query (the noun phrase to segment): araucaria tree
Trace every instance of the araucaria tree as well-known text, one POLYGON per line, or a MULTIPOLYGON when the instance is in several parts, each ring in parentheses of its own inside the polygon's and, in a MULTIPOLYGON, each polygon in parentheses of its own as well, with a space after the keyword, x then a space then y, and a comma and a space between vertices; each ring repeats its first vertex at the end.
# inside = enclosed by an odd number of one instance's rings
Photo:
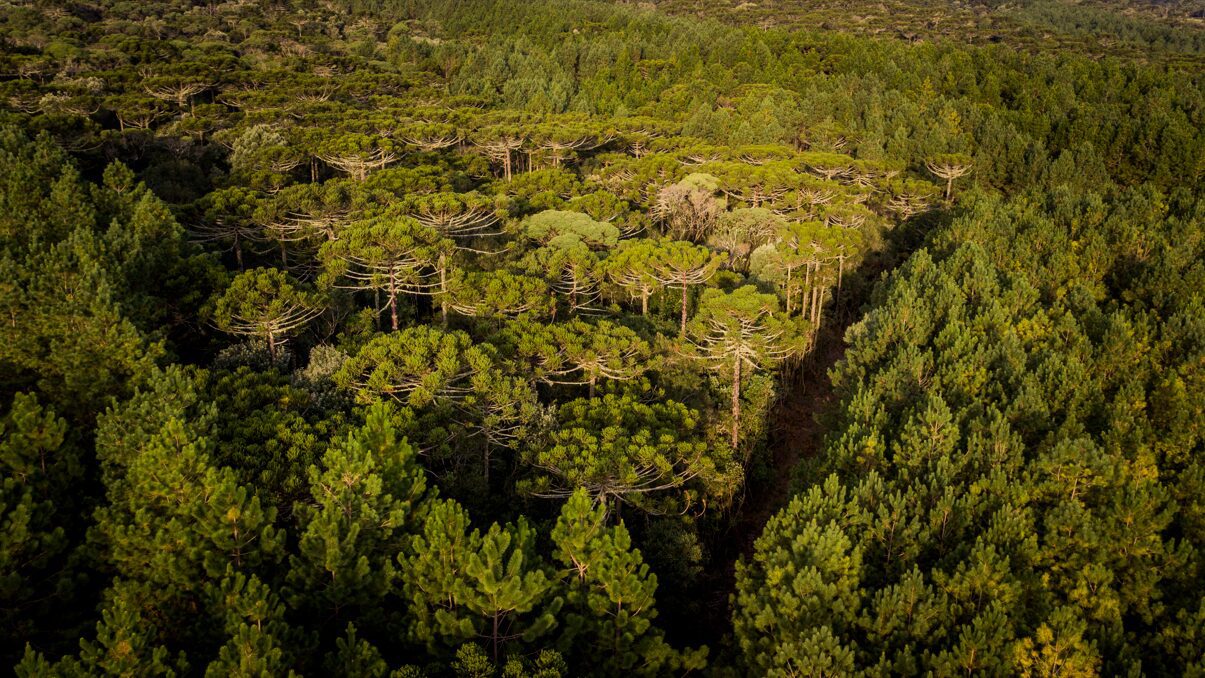
POLYGON ((275 268, 257 268, 239 274, 227 289, 213 304, 212 316, 215 324, 221 329, 232 334, 256 337, 266 341, 271 358, 276 360, 278 347, 324 311, 316 296, 294 284, 287 274, 275 268))
POLYGON ((973 167, 971 159, 963 155, 951 154, 939 156, 927 161, 925 165, 929 171, 946 182, 944 197, 948 201, 952 194, 953 181, 970 173, 973 167))
POLYGON ((713 276, 724 261, 724 257, 704 247, 681 241, 667 241, 656 252, 656 257, 650 261, 649 265, 656 280, 668 288, 680 290, 680 336, 686 335, 690 303, 690 290, 694 287, 701 285, 713 276))
POLYGON ((731 416, 730 445, 735 451, 740 445, 741 385, 744 376, 771 365, 804 348, 789 321, 778 316, 778 300, 776 296, 760 293, 752 286, 744 286, 730 293, 717 290, 706 290, 700 300, 700 308, 692 322, 689 334, 690 345, 696 357, 706 362, 710 368, 729 376, 731 392, 730 411, 731 416))
POLYGON ((353 390, 366 402, 385 397, 417 407, 439 399, 460 399, 469 392, 468 379, 491 366, 491 346, 476 346, 464 332, 447 332, 423 325, 376 337, 342 365, 335 378, 338 383, 353 390))
POLYGON ((548 325, 529 321, 514 321, 500 333, 498 339, 513 356, 512 369, 536 381, 554 385, 588 385, 588 397, 593 398, 598 384, 603 380, 624 382, 637 378, 653 367, 654 352, 651 346, 631 329, 605 320, 591 322, 575 319, 565 323, 548 325))
POLYGON ((664 283, 657 276, 655 264, 661 253, 661 248, 657 242, 645 239, 622 241, 617 249, 606 259, 605 266, 608 276, 613 283, 621 288, 634 299, 639 299, 641 315, 648 315, 650 296, 664 287, 664 283))
POLYGON ((386 294, 385 306, 389 308, 391 327, 395 331, 399 328, 398 298, 400 294, 435 295, 445 291, 447 276, 447 258, 454 249, 453 243, 411 218, 403 217, 396 218, 383 217, 352 223, 345 228, 339 239, 328 242, 322 246, 321 256, 327 263, 327 273, 335 286, 356 289, 369 289, 386 294))
POLYGON ((558 409, 555 427, 549 432, 546 439, 526 452, 524 461, 537 472, 520 486, 524 493, 543 498, 568 497, 579 489, 616 510, 620 501, 657 514, 667 510, 684 511, 709 498, 723 497, 729 490, 729 453, 709 445, 702 433, 697 412, 673 401, 645 405, 630 396, 605 395, 601 398, 573 400, 558 409))

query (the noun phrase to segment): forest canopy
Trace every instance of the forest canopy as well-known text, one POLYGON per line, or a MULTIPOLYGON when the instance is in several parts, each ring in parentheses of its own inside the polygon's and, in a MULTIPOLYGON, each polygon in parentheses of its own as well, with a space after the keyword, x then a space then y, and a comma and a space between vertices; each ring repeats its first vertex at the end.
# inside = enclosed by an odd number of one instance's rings
POLYGON ((135 675, 557 676, 598 675, 1205 675, 1205 98, 1194 10, 1037 0, 1011 5, 917 0, 861 9, 863 21, 837 26, 850 4, 466 0, 65 1, 0 3, 0 501, 0 659, 20 676, 135 675))

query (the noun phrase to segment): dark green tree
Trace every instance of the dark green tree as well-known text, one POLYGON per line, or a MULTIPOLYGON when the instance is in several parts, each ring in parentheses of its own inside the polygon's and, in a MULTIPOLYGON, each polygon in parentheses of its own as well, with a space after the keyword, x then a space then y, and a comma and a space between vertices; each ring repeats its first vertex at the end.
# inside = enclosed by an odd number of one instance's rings
POLYGON ((310 469, 312 503, 300 507, 296 513, 300 528, 297 555, 291 556, 287 581, 291 592, 290 603, 295 609, 309 610, 341 628, 351 619, 383 623, 384 601, 394 588, 396 573, 392 562, 405 543, 407 533, 421 525, 425 509, 426 481, 414 452, 392 424, 389 408, 379 403, 368 410, 365 425, 326 450, 321 466, 310 469))
POLYGON ((555 548, 555 557, 565 569, 566 603, 560 645, 572 650, 569 656, 584 666, 592 666, 594 671, 611 674, 629 672, 652 676, 668 670, 702 670, 706 663, 707 648, 677 652, 667 644, 661 631, 652 623, 656 616, 655 599, 657 580, 643 561, 639 550, 632 548, 631 539, 622 523, 608 527, 605 503, 595 503, 586 490, 578 490, 571 495, 563 507, 551 535, 555 548))

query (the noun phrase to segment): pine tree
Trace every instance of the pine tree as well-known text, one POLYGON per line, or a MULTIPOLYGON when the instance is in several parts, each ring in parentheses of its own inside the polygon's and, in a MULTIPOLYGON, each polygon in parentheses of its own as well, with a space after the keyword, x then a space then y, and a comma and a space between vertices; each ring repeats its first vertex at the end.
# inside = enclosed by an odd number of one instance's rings
POLYGON ((153 415, 143 431, 111 431, 110 427, 123 425, 152 398, 141 398, 131 404, 131 413, 117 412, 105 421, 105 455, 112 464, 106 478, 108 504, 96 512, 95 540, 109 564, 125 578, 124 594, 165 621, 164 631, 178 637, 194 633, 198 640, 213 630, 195 611, 206 584, 226 576, 229 569, 250 573, 270 570, 282 559, 285 533, 275 527, 275 508, 264 508, 251 488, 238 484, 232 469, 211 466, 207 422, 204 418, 182 422, 179 411, 170 411, 179 404, 169 399, 159 404, 169 412, 153 415))
POLYGON ((839 521, 848 510, 845 494, 833 478, 822 488, 814 487, 805 495, 795 498, 786 509, 771 519, 756 545, 752 561, 737 563, 737 588, 733 597, 734 631, 748 670, 764 675, 853 675, 857 647, 851 637, 861 606, 862 549, 849 538, 839 521))
POLYGON ((295 609, 309 610, 341 627, 350 619, 362 619, 377 624, 383 624, 384 600, 393 590, 396 573, 392 561, 403 548, 407 532, 420 526, 425 512, 426 481, 413 450, 392 425, 388 407, 379 403, 369 408, 364 426, 328 448, 320 467, 310 467, 312 503, 298 508, 297 519, 301 529, 296 555, 291 557, 287 581, 292 592, 290 602, 295 609))
POLYGON ((71 422, 90 423, 110 396, 124 396, 147 375, 164 352, 161 343, 149 340, 122 310, 122 281, 105 254, 105 245, 96 234, 81 227, 62 240, 18 257, 0 257, 0 275, 5 281, 5 294, 0 294, 0 310, 10 321, 0 325, 0 358, 18 389, 37 387, 40 398, 71 422))
POLYGON ((254 575, 246 576, 231 569, 220 583, 209 588, 216 619, 221 619, 228 641, 218 650, 218 657, 207 666, 205 675, 215 678, 226 676, 246 677, 296 675, 290 668, 291 659, 286 649, 292 634, 283 619, 284 607, 268 587, 254 575))
POLYGON ((556 625, 556 615, 563 601, 554 595, 554 582, 546 574, 534 550, 535 532, 522 517, 516 524, 501 526, 495 523, 482 537, 480 549, 469 554, 465 569, 467 587, 462 599, 464 609, 477 617, 470 623, 478 636, 488 642, 493 657, 496 662, 506 644, 515 640, 532 641, 548 632, 556 625))
POLYGON ((485 534, 469 529, 467 515, 458 505, 450 501, 432 508, 422 534, 414 537, 411 555, 405 559, 404 587, 411 604, 410 637, 431 647, 441 642, 453 645, 475 638, 487 643, 494 661, 498 660, 508 644, 518 640, 532 642, 553 628, 563 599, 554 595, 555 581, 549 578, 534 549, 534 531, 523 518, 514 524, 502 526, 495 523, 485 534))
POLYGON ((390 674, 388 665, 382 657, 380 651, 373 645, 359 636, 354 624, 349 623, 343 637, 336 639, 336 650, 328 653, 324 661, 324 669, 328 675, 340 678, 384 678, 390 674))
POLYGON ((453 615, 464 589, 465 567, 469 554, 480 547, 481 538, 478 531, 470 530, 468 513, 453 500, 444 500, 433 505, 424 523, 422 533, 412 537, 410 549, 398 555, 404 594, 408 602, 407 635, 411 641, 423 644, 434 651, 445 637, 451 645, 466 640, 473 636, 471 627, 467 630, 460 626, 453 615))
POLYGON ((1099 676, 1100 659, 1092 643, 1084 638, 1087 624, 1077 617, 1075 610, 1062 607, 1055 610, 1049 622, 1041 624, 1033 638, 1026 638, 1017 643, 1015 650, 1015 667, 1019 675, 1027 677, 1080 676, 1099 676))
POLYGON ((36 637, 51 614, 63 622, 61 606, 71 598, 74 569, 65 562, 72 549, 68 529, 73 528, 71 512, 80 502, 72 493, 83 473, 77 450, 66 439, 67 423, 41 405, 35 395, 16 393, 9 410, 0 421, 0 570, 0 620, 4 625, 4 653, 16 655, 23 642, 36 637))
POLYGON ((606 506, 594 502, 584 490, 577 490, 566 502, 551 534, 555 547, 555 557, 565 568, 566 605, 560 642, 577 665, 594 667, 595 672, 610 674, 633 672, 643 675, 656 675, 668 670, 700 670, 705 666, 706 648, 679 653, 666 644, 661 631, 651 623, 657 614, 654 597, 658 581, 643 561, 639 551, 632 548, 630 537, 622 523, 608 528, 606 506))
POLYGON ((182 653, 172 659, 168 649, 155 641, 160 632, 154 622, 143 615, 139 606, 129 594, 128 589, 120 584, 111 591, 109 598, 101 611, 101 620, 96 626, 95 639, 81 639, 79 657, 66 657, 52 666, 42 657, 27 646, 25 657, 16 670, 17 675, 30 677, 48 675, 81 676, 173 676, 187 672, 188 663, 182 653))

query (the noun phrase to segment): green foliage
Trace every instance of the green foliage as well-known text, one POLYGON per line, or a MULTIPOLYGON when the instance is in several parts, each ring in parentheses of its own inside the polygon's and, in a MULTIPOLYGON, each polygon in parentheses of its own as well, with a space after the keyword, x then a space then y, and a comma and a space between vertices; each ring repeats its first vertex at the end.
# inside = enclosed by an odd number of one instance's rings
POLYGON ((539 473, 521 486, 521 491, 539 497, 566 497, 582 488, 598 501, 610 504, 618 501, 656 512, 670 507, 685 511, 698 501, 722 499, 733 490, 729 455, 708 443, 699 428, 698 413, 673 400, 647 405, 629 396, 605 395, 601 398, 581 399, 564 404, 558 409, 555 428, 529 451, 524 461, 539 473))
POLYGON ((238 483, 232 470, 211 465, 210 421, 204 412, 189 412, 196 395, 186 381, 173 374, 174 379, 164 379, 163 398, 149 392, 105 416, 100 436, 104 441, 106 504, 97 510, 92 537, 109 565, 124 575, 116 595, 142 610, 154 611, 164 640, 192 632, 203 638, 216 630, 194 611, 205 595, 206 585, 232 573, 270 572, 283 558, 285 533, 275 526, 275 508, 265 508, 254 491, 238 483))
POLYGON ((568 249, 580 244, 596 249, 614 246, 619 238, 619 230, 613 225, 596 221, 587 214, 554 210, 546 210, 524 220, 523 225, 525 235, 543 245, 558 249, 568 249))
POLYGON ((224 331, 234 334, 257 337, 267 341, 271 355, 275 358, 279 345, 298 332, 322 310, 317 298, 293 284, 286 273, 274 268, 259 268, 240 273, 221 296, 214 301, 212 314, 215 324, 224 331))
POLYGON ((9 161, 2 179, 7 207, 0 265, 6 281, 1 303, 10 322, 4 325, 0 361, 5 367, 5 383, 16 389, 36 386, 48 402, 69 419, 87 422, 103 407, 106 398, 127 393, 163 353, 162 344, 146 334, 175 312, 196 313, 196 290, 206 290, 209 274, 201 259, 193 260, 167 207, 142 187, 129 186, 128 172, 115 165, 105 171, 106 185, 98 186, 83 181, 74 166, 46 136, 30 142, 12 128, 4 128, 0 142, 9 161), (177 276, 191 278, 192 289, 181 288, 177 276))
MULTIPOLYGON (((232 372, 213 370, 204 382, 200 399, 210 404, 221 414, 215 422, 213 462, 218 465, 233 467, 241 483, 256 487, 261 499, 271 503, 282 517, 292 516, 295 501, 309 497, 308 469, 320 460, 331 439, 340 432, 344 422, 342 413, 325 409, 321 395, 274 371, 261 372, 242 366, 232 372)), ((311 369, 319 352, 316 348, 311 354, 311 369)))
POLYGON ((206 667, 206 676, 234 676, 297 675, 287 668, 290 662, 285 648, 290 640, 288 626, 283 620, 284 607, 266 585, 253 575, 247 578, 240 573, 229 573, 212 594, 226 633, 230 639, 219 649, 217 658, 206 667))
POLYGON ((586 385, 591 399, 600 380, 628 381, 638 377, 655 365, 652 348, 631 329, 605 320, 590 323, 576 319, 562 324, 544 325, 531 322, 517 322, 509 324, 498 339, 519 365, 522 374, 549 384, 570 385, 586 385))
POLYGON ((853 673, 856 648, 840 642, 844 631, 855 628, 860 606, 860 585, 863 555, 842 530, 838 506, 827 505, 818 487, 804 497, 795 499, 790 506, 771 520, 756 545, 755 559, 750 563, 738 563, 735 602, 734 627, 749 668, 766 675, 789 675, 802 672, 837 675, 853 673))
POLYGON ((555 583, 534 551, 534 532, 525 520, 504 526, 494 523, 486 533, 469 528, 467 517, 462 508, 449 501, 433 507, 420 535, 414 536, 410 556, 405 557, 405 590, 410 603, 410 638, 433 648, 441 643, 455 645, 474 637, 487 640, 493 661, 497 661, 506 646, 517 641, 530 643, 545 635, 557 624, 556 615, 563 602, 555 592, 555 583))
POLYGON ((501 271, 468 272, 454 277, 449 281, 449 303, 452 310, 462 315, 493 321, 515 318, 522 319, 543 319, 551 317, 555 305, 546 282, 533 276, 501 271))
POLYGON ((491 351, 488 345, 476 346, 464 332, 446 332, 427 326, 417 326, 392 334, 382 335, 369 342, 360 352, 345 363, 336 375, 336 381, 345 387, 355 390, 362 400, 369 401, 377 397, 387 397, 416 406, 424 405, 441 398, 460 398, 467 390, 465 383, 472 375, 489 368, 491 361, 491 351))
POLYGON ((658 581, 643 561, 639 550, 632 549, 630 536, 624 526, 608 527, 605 503, 595 503, 586 490, 577 490, 568 499, 550 536, 556 545, 555 558, 566 568, 567 596, 565 623, 561 645, 575 650, 572 656, 600 673, 611 674, 629 672, 654 675, 667 670, 700 670, 705 667, 706 648, 679 653, 667 645, 660 630, 651 625, 656 613, 654 596, 658 581))
POLYGON ((156 628, 142 616, 137 605, 119 590, 102 611, 102 618, 98 626, 95 641, 81 640, 81 650, 78 661, 67 659, 56 669, 68 674, 77 673, 81 675, 130 675, 172 676, 182 672, 187 666, 181 658, 171 663, 167 648, 153 644, 156 628))
POLYGON ((352 223, 341 232, 339 238, 323 244, 320 256, 328 262, 328 274, 336 278, 342 277, 346 281, 335 285, 372 289, 385 293, 390 311, 393 331, 398 329, 398 297, 400 293, 430 294, 443 289, 440 280, 447 280, 444 260, 452 251, 452 241, 441 238, 437 232, 410 218, 392 219, 383 218, 352 223))
POLYGON ((413 449, 398 434, 387 407, 379 403, 368 411, 364 427, 327 449, 320 467, 310 468, 312 503, 298 508, 297 517, 301 529, 296 556, 291 557, 287 581, 292 592, 291 605, 342 626, 349 618, 378 622, 384 611, 381 601, 393 590, 395 575, 393 560, 402 547, 405 535, 421 524, 425 510, 426 480, 416 461, 413 449))
MULTIPOLYGON (((1197 427, 1171 424, 1158 395, 1168 370, 1178 372, 1200 352, 1199 340, 1180 340, 1181 310, 1154 302, 1146 277, 1194 277, 1197 264, 1160 254, 1136 268, 1122 255, 1132 234, 1135 194, 1079 196, 1058 190, 1008 201, 980 197, 962 216, 930 236, 937 253, 918 252, 876 291, 870 312, 848 332, 849 351, 831 376, 844 401, 819 471, 825 474, 770 523, 751 561, 739 567, 735 621, 747 664, 762 671, 793 670, 805 664, 892 672, 978 670, 1024 674, 1121 672, 1137 666, 1132 648, 1158 646, 1147 625, 1154 624, 1176 634, 1198 605, 1180 594, 1197 574, 1198 533, 1173 506, 1176 489, 1195 484, 1195 465, 1154 451, 1169 434, 1198 450, 1197 427), (796 618, 782 611, 807 611, 804 600, 774 601, 785 577, 802 583, 795 590, 816 597, 823 614, 796 618), (1054 247, 1081 236, 1075 256, 1059 256, 1054 247), (1033 198, 1046 200, 1051 210, 1040 217, 1031 211, 1033 198), (1051 244, 1051 257, 1034 256, 1036 243, 1051 244)), ((1181 234, 1178 207, 1145 222, 1145 237, 1158 242, 1181 234)), ((1151 649, 1142 670, 1172 673, 1187 670, 1193 660, 1151 649)), ((1181 289, 1176 296, 1196 307, 1200 292, 1181 289)), ((1176 248, 1200 246, 1177 239, 1176 248)))
POLYGON ((65 565, 73 547, 67 529, 74 526, 72 510, 79 510, 79 501, 71 489, 82 479, 83 467, 75 446, 66 439, 67 423, 38 403, 37 396, 17 393, 11 408, 0 422, 0 524, 3 529, 0 538, 0 598, 2 602, 5 646, 14 651, 41 631, 40 626, 60 612, 54 608, 70 601, 75 583, 65 565))
POLYGON ((700 300, 700 309, 688 329, 693 355, 715 370, 728 377, 731 394, 730 446, 735 452, 740 445, 741 387, 745 376, 803 350, 808 340, 807 335, 799 332, 797 327, 784 318, 776 315, 778 310, 777 297, 760 293, 750 284, 729 292, 713 289, 706 290, 700 300))
POLYGON ((941 6, 910 0, 875 7, 824 0, 751 3, 433 0, 194 4, 100 1, 8 4, 0 37, 0 421, 0 655, 22 675, 672 675, 705 669, 706 650, 680 649, 679 638, 716 647, 710 667, 718 675, 1191 674, 1201 673, 1205 518, 1202 228, 1203 100, 1192 3, 1063 5, 1055 0, 941 6))
POLYGON ((350 678, 362 676, 369 678, 383 678, 389 674, 388 667, 377 648, 358 636, 354 624, 349 623, 344 637, 337 639, 337 650, 328 654, 323 668, 329 675, 350 678))

